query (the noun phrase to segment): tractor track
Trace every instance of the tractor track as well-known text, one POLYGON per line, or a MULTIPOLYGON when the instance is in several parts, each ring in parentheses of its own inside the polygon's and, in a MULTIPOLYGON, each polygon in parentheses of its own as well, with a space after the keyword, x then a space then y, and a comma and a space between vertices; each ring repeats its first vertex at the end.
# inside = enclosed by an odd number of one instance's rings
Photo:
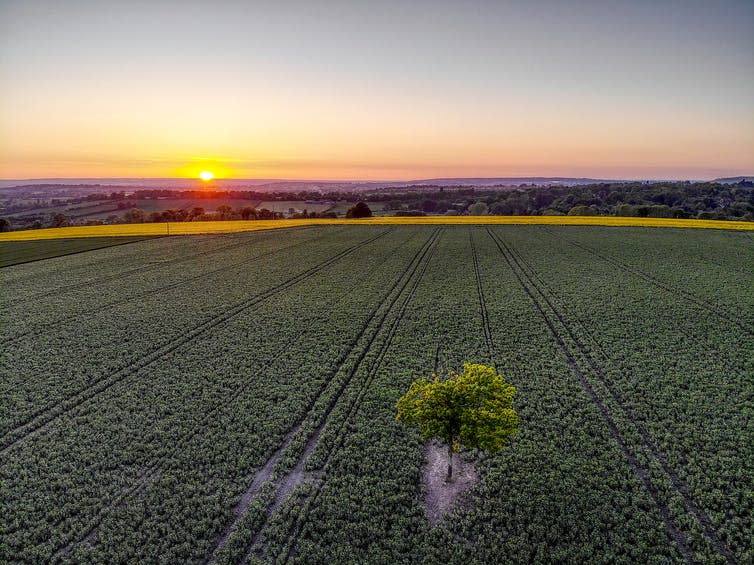
MULTIPOLYGON (((638 277, 666 292, 680 297, 696 305, 720 319, 738 327, 750 336, 754 336, 754 328, 749 324, 743 321, 732 312, 729 306, 712 303, 690 292, 666 282, 618 259, 603 254, 588 246, 562 236, 558 238, 563 240, 575 247, 587 252, 604 261, 628 273, 638 277)), ((551 236, 556 237, 552 231, 545 229, 551 236)))
POLYGON ((546 297, 536 298, 541 291, 518 263, 507 245, 488 228, 488 233, 495 243, 504 259, 548 327, 581 387, 601 414, 611 436, 628 462, 630 468, 641 481, 661 514, 666 530, 686 562, 692 564, 697 563, 693 550, 690 548, 688 539, 675 522, 668 507, 659 499, 646 469, 629 448, 627 442, 615 422, 611 413, 599 397, 579 366, 571 349, 566 343, 562 334, 556 327, 554 319, 558 319, 557 313, 548 315, 546 310, 553 309, 546 297))
POLYGON ((488 357, 497 371, 497 367, 495 351, 495 347, 489 321, 489 316, 485 297, 481 280, 478 257, 473 235, 473 230, 469 228, 469 237, 472 254, 473 266, 483 328, 488 357))
MULTIPOLYGON (((189 432, 174 440, 174 446, 155 463, 130 487, 117 496, 115 503, 100 510, 95 518, 89 524, 85 532, 56 551, 53 558, 67 555, 78 545, 92 539, 107 515, 115 508, 122 504, 128 499, 142 492, 147 484, 166 468, 164 461, 182 450, 186 443, 190 442, 203 430, 205 425, 212 422, 218 411, 228 406, 224 399, 218 399, 212 407, 203 412, 201 421, 196 423, 189 432)), ((268 459, 234 510, 234 514, 245 510, 258 492, 264 482, 271 474, 284 449, 281 445, 268 459), (263 476, 265 480, 258 480, 263 476)), ((246 381, 232 391, 232 399, 240 398, 252 383, 246 381)), ((277 359, 280 353, 289 348, 289 344, 285 343, 268 354, 269 359, 277 359)), ((297 428, 287 433, 283 441, 283 446, 289 444, 297 428)), ((339 296, 333 296, 322 309, 326 312, 331 305, 339 300, 339 296)), ((301 336, 309 333, 316 325, 311 323, 301 336)), ((324 378, 324 384, 315 397, 322 393, 322 390, 329 380, 324 378)), ((302 413, 306 414, 314 403, 314 399, 302 413)), ((370 278, 377 272, 376 268, 370 272, 366 278, 370 278)), ((366 279, 361 279, 353 284, 360 284, 366 279)), ((398 247, 405 245, 403 241, 398 247)), ((226 539, 229 532, 224 533, 226 539)))
MULTIPOLYGON (((364 394, 371 382, 375 372, 381 363, 406 309, 433 255, 442 230, 438 229, 432 235, 416 261, 412 261, 402 285, 395 294, 366 345, 361 352, 336 396, 318 426, 309 437, 303 453, 298 459, 295 465, 276 485, 275 498, 268 508, 263 523, 257 530, 244 560, 248 560, 253 555, 263 558, 262 536, 271 518, 288 497, 293 489, 305 480, 305 466, 310 456, 318 446, 321 435, 326 426, 338 424, 329 421, 340 394, 347 389, 377 340, 387 327, 387 334, 375 359, 369 369, 369 374, 360 385, 351 404, 335 434, 336 444, 329 450, 322 468, 325 468, 333 455, 339 448, 342 443, 342 432, 360 404, 364 394), (413 281, 413 285, 406 295, 405 290, 413 281), (393 313, 397 303, 399 308, 393 313)), ((307 506, 312 499, 307 499, 307 506)))
MULTIPOLYGON (((436 249, 436 244, 440 237, 439 235, 432 243, 432 247, 423 265, 417 269, 412 277, 414 282, 398 307, 396 314, 388 328, 386 336, 380 347, 377 355, 368 370, 368 374, 358 391, 357 395, 348 410, 335 435, 336 440, 334 445, 330 449, 320 469, 326 473, 334 455, 340 450, 346 437, 345 430, 358 411, 365 395, 370 387, 375 375, 382 365, 407 308, 414 297, 418 287, 431 261, 436 249)), ((308 497, 289 530, 290 534, 282 549, 282 563, 288 562, 295 548, 295 541, 300 535, 307 518, 309 509, 319 495, 321 490, 317 489, 308 497)), ((258 531, 255 546, 259 543, 263 528, 258 531)), ((405 287, 395 297, 397 302, 405 287)), ((298 464, 303 468, 305 459, 298 464)), ((252 550, 247 556, 246 561, 254 550, 254 545, 252 550)), ((262 553, 256 553, 257 557, 263 557, 262 553)), ((359 367, 354 367, 355 374, 359 367)), ((382 325, 378 333, 382 331, 382 325)))
MULTIPOLYGON (((141 274, 153 270, 173 266, 173 265, 218 253, 226 252, 233 249, 249 245, 249 241, 245 239, 242 241, 237 241, 224 246, 194 254, 189 254, 169 260, 155 262, 104 276, 93 280, 89 280, 85 282, 68 284, 52 289, 18 300, 17 303, 22 304, 48 297, 54 296, 84 288, 89 288, 96 285, 114 280, 118 280, 136 274, 141 274)), ((310 229, 317 226, 303 226, 291 228, 282 228, 288 230, 297 230, 310 229)), ((155 238, 148 239, 161 239, 167 235, 155 238)), ((95 262, 93 266, 97 266, 95 262)))
MULTIPOLYGON (((37 325, 26 331, 0 339, 0 344, 4 345, 15 343, 30 335, 35 335, 53 327, 70 324, 118 305, 128 303, 134 300, 186 285, 195 281, 234 269, 266 256, 285 251, 298 246, 308 244, 327 236, 323 233, 322 235, 273 250, 267 251, 228 265, 156 288, 134 294, 99 306, 94 308, 77 312, 71 315, 37 325)), ((162 262, 161 266, 166 265, 162 262)))
POLYGON ((44 408, 27 417, 24 421, 5 433, 0 440, 0 454, 4 452, 17 443, 27 438, 59 417, 68 413, 123 380, 193 340, 197 337, 237 316, 238 314, 280 292, 305 280, 361 248, 381 238, 395 228, 390 228, 373 237, 358 243, 342 251, 320 263, 292 277, 225 310, 221 313, 184 332, 179 336, 136 359, 132 360, 108 375, 95 380, 73 395, 52 405, 44 408))
MULTIPOLYGON (((731 563, 735 561, 732 553, 725 543, 720 540, 708 515, 694 501, 686 484, 670 466, 666 455, 657 445, 646 428, 636 416, 626 401, 613 385, 601 365, 595 360, 571 323, 567 321, 562 308, 557 306, 557 295, 541 278, 534 268, 511 246, 499 240, 521 271, 542 298, 590 368, 592 373, 608 392, 611 399, 623 412, 627 420, 634 426, 641 436, 644 447, 654 458, 668 477, 673 488, 683 501, 686 512, 694 516, 701 527, 703 533, 713 545, 717 551, 731 563)), ((592 340, 602 353, 605 360, 609 363, 609 357, 592 336, 592 340)), ((592 335, 579 320, 578 324, 588 335, 592 335)))
MULTIPOLYGON (((309 433, 302 454, 297 457, 297 464, 283 477, 272 481, 275 489, 275 498, 266 510, 264 521, 253 541, 251 552, 255 549, 261 533, 271 516, 295 485, 295 478, 303 475, 303 465, 315 447, 320 435, 342 392, 348 388, 359 366, 370 350, 393 306, 437 239, 440 230, 438 228, 422 246, 377 306, 352 342, 349 350, 340 360, 332 375, 337 375, 363 338, 368 335, 370 328, 377 319, 375 330, 367 339, 367 343, 362 347, 353 367, 340 384, 334 381, 326 381, 310 403, 307 413, 326 392, 330 382, 334 382, 335 392, 326 406, 322 415, 315 417, 320 423, 309 433), (381 310, 385 311, 379 316, 381 310)), ((255 495, 265 483, 272 478, 274 468, 282 455, 299 435, 306 421, 306 417, 287 434, 282 445, 264 465, 256 475, 242 499, 245 505, 235 507, 233 519, 226 526, 207 560, 210 564, 215 563, 219 554, 228 541, 237 525, 244 517, 252 498, 251 491, 255 495)))
POLYGON ((167 236, 148 236, 139 238, 139 236, 134 236, 137 237, 131 240, 110 245, 104 245, 101 247, 97 247, 62 253, 61 254, 48 257, 42 257, 34 259, 24 260, 16 263, 0 265, 0 269, 8 268, 53 259, 86 253, 92 251, 96 251, 105 249, 118 247, 131 244, 154 239, 159 239, 167 236))
POLYGON ((19 304, 23 304, 45 298, 85 288, 87 288, 114 280, 118 280, 139 273, 144 273, 157 269, 170 266, 218 252, 223 252, 248 244, 246 243, 234 243, 215 249, 209 250, 192 255, 186 255, 164 261, 157 261, 145 264, 138 267, 121 271, 91 280, 84 282, 67 284, 32 295, 21 299, 16 302, 19 304))

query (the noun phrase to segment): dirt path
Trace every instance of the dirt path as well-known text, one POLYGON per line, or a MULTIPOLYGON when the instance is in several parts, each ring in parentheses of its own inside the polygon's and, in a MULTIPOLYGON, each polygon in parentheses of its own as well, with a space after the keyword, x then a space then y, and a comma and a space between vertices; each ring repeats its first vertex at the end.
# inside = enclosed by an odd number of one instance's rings
POLYGON ((424 447, 425 464, 424 468, 425 502, 427 517, 431 526, 436 525, 454 507, 462 503, 464 493, 479 482, 479 477, 472 463, 464 462, 458 454, 454 454, 453 467, 453 480, 450 484, 445 482, 447 471, 448 460, 447 447, 431 441, 424 447))

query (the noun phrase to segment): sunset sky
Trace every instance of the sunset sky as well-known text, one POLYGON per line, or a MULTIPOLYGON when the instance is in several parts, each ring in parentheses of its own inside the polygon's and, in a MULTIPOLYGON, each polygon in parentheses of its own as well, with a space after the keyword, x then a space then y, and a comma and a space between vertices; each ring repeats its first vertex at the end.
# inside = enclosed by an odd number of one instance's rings
POLYGON ((194 177, 203 169, 231 178, 408 179, 456 176, 586 176, 608 178, 703 178, 754 173, 754 1, 637 0, 627 1, 370 1, 246 2, 236 1, 0 1, 0 178, 80 177, 194 177))

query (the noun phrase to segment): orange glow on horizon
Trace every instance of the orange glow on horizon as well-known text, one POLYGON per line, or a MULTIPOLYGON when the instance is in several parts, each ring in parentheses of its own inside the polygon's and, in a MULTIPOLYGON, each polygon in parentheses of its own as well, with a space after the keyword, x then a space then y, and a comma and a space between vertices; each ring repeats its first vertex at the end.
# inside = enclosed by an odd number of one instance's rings
POLYGON ((423 3, 320 2, 315 9, 289 10, 275 3, 189 2, 190 8, 176 10, 173 2, 90 2, 59 26, 60 2, 7 2, 2 4, 0 135, 0 179, 182 178, 201 186, 200 172, 213 172, 213 186, 227 179, 353 181, 412 180, 448 177, 503 177, 550 176, 628 179, 700 179, 753 174, 754 162, 754 76, 752 72, 752 1, 730 0, 722 10, 716 2, 695 2, 680 14, 647 2, 622 2, 620 9, 591 9, 566 3, 489 2, 477 10, 463 9, 462 3, 434 2, 430 19, 423 3), (212 50, 196 39, 210 31, 212 50))

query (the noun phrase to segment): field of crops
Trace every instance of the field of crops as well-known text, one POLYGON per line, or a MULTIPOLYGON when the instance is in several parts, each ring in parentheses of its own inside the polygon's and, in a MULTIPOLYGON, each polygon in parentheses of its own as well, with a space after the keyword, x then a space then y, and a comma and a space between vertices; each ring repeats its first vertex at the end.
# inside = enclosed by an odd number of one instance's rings
POLYGON ((16 241, 0 241, 0 267, 13 265, 88 251, 101 248, 131 243, 145 239, 142 235, 134 237, 101 237, 43 240, 45 239, 35 239, 16 241))
POLYGON ((521 225, 642 227, 737 230, 754 232, 754 222, 738 221, 601 216, 438 216, 413 217, 379 216, 366 219, 310 219, 207 221, 187 222, 122 224, 66 227, 24 230, 0 233, 0 241, 48 240, 66 238, 123 237, 146 237, 151 236, 221 234, 307 226, 382 225, 396 226, 415 225, 437 226, 444 225, 521 225))
POLYGON ((749 232, 544 225, 300 225, 296 229, 149 239, 0 269, 0 562, 143 563, 534 563, 751 563, 754 559, 754 238, 749 232), (464 360, 494 364, 516 386, 521 428, 509 448, 499 454, 463 453, 475 465, 480 481, 442 522, 431 528, 425 515, 422 446, 418 433, 395 422, 395 403, 413 379, 438 369, 459 368, 464 360))

